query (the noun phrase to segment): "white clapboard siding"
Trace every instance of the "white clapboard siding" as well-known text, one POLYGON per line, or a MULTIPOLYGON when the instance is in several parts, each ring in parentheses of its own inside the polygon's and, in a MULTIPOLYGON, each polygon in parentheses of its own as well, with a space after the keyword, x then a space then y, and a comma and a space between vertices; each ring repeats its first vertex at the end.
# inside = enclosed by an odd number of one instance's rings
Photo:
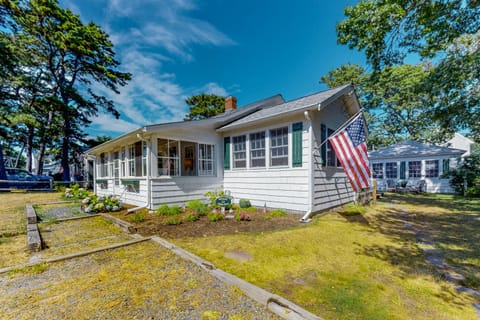
POLYGON ((97 183, 97 195, 113 195, 119 197, 121 201, 132 205, 141 206, 147 206, 147 183, 145 179, 139 180, 139 190, 135 190, 138 192, 131 192, 127 191, 127 187, 121 184, 119 185, 114 185, 114 179, 105 179, 108 180, 108 189, 101 189, 97 183))
POLYGON ((224 176, 224 189, 230 191, 236 203, 241 199, 247 199, 255 206, 266 206, 270 208, 280 208, 296 212, 304 212, 308 210, 309 193, 308 188, 308 170, 304 164, 304 168, 293 168, 261 170, 235 170, 225 171, 224 176))
POLYGON ((353 199, 353 192, 344 172, 342 168, 336 168, 326 167, 324 168, 317 168, 314 172, 313 191, 314 189, 313 200, 313 206, 312 210, 313 212, 325 210, 331 208, 351 202, 353 199))
POLYGON ((431 179, 427 178, 425 179, 427 187, 426 193, 455 193, 455 191, 450 185, 450 180, 448 179, 431 179))
POLYGON ((197 199, 206 200, 205 193, 222 189, 222 179, 215 177, 174 177, 170 178, 151 179, 152 187, 152 205, 154 210, 163 204, 174 205, 183 205, 188 201, 197 199))

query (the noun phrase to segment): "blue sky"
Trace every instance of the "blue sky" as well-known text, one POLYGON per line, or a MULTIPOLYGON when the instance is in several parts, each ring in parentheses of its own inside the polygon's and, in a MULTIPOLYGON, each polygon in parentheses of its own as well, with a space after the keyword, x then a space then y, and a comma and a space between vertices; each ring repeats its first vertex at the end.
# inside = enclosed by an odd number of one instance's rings
POLYGON ((199 93, 210 93, 235 96, 240 106, 280 93, 287 101, 326 89, 319 81, 320 77, 341 64, 352 63, 364 64, 364 58, 362 54, 337 44, 335 25, 344 18, 343 9, 348 5, 353 5, 358 1, 340 0, 336 1, 318 0, 287 1, 281 0, 236 0, 228 1, 212 0, 206 1, 184 0, 61 0, 61 5, 80 15, 84 22, 92 21, 99 25, 110 35, 123 71, 132 72, 133 80, 116 95, 107 93, 115 102, 122 116, 118 120, 109 115, 101 114, 95 119, 87 132, 92 135, 108 135, 114 137, 147 124, 182 120, 189 111, 184 99, 199 93))

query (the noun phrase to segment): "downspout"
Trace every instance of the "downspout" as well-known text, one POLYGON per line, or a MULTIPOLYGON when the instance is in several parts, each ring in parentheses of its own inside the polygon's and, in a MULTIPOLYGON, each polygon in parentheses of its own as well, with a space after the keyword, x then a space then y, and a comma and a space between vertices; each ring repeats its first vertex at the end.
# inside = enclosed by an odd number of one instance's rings
POLYGON ((308 188, 309 192, 308 199, 308 207, 307 211, 303 217, 299 221, 303 223, 307 223, 311 221, 310 216, 312 214, 313 200, 313 187, 314 183, 313 168, 313 134, 311 117, 308 111, 305 111, 304 114, 306 120, 309 125, 308 132, 309 140, 308 138, 309 144, 309 151, 310 157, 308 165, 308 188))

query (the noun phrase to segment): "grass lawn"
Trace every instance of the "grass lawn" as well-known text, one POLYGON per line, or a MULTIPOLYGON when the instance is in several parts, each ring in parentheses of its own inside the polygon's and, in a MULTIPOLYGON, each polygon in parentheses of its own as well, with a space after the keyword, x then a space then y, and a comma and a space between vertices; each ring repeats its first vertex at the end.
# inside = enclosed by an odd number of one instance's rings
POLYGON ((452 284, 443 280, 425 260, 424 252, 418 247, 414 233, 405 227, 405 211, 411 223, 432 235, 433 240, 445 251, 445 258, 450 265, 469 278, 469 285, 475 290, 480 268, 479 261, 480 200, 441 195, 389 194, 381 203, 369 209, 363 217, 346 217, 334 212, 317 218, 306 228, 275 232, 210 237, 175 240, 177 244, 212 262, 218 267, 297 303, 310 311, 327 319, 479 319, 472 305, 476 301, 471 296, 457 292, 452 284), (229 251, 242 251, 251 255, 253 259, 240 262, 226 256, 229 251))

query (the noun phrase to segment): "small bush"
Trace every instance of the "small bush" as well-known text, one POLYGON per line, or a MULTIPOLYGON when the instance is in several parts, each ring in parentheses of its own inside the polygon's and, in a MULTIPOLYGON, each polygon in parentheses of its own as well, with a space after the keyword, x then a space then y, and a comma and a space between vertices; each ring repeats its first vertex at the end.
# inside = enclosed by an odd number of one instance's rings
POLYGON ((281 209, 274 209, 275 210, 271 210, 269 213, 270 216, 275 217, 284 216, 288 214, 283 210, 281 209))
POLYGON ((249 213, 245 210, 243 210, 235 215, 235 220, 240 221, 251 221, 251 217, 249 213))
POLYGON ((356 204, 350 204, 346 206, 345 205, 343 212, 343 214, 351 216, 356 215, 362 215, 366 213, 367 209, 364 207, 360 205, 356 204))
POLYGON ((247 199, 240 199, 239 204, 240 208, 247 208, 251 207, 251 204, 249 200, 247 199))
POLYGON ((206 215, 208 208, 207 204, 203 203, 201 200, 192 200, 186 203, 187 210, 188 209, 197 213, 198 215, 202 216, 206 215))
POLYGON ((182 223, 182 221, 181 217, 177 215, 173 215, 173 216, 168 217, 165 222, 168 225, 178 225, 182 223))
POLYGON ((188 213, 185 218, 185 220, 189 222, 193 222, 199 220, 200 218, 201 217, 197 214, 192 213, 188 213))
POLYGON ((144 213, 140 212, 137 212, 130 218, 131 222, 139 223, 144 221, 145 220, 145 216, 144 213))
POLYGON ((207 217, 209 221, 216 222, 224 219, 224 215, 220 213, 209 213, 207 217))
POLYGON ((178 206, 169 206, 166 204, 164 204, 157 209, 157 213, 161 215, 178 215, 182 210, 183 209, 178 206))

